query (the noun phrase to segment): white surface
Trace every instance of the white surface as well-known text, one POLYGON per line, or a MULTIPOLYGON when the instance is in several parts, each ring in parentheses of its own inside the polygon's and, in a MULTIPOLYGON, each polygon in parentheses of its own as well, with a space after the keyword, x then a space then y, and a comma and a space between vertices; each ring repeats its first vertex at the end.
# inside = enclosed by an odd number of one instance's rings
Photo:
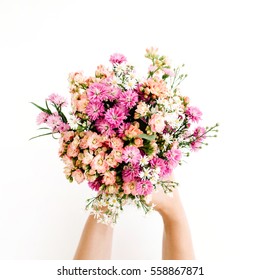
MULTIPOLYGON (((56 1, 22 1, 0 1, 0 33, 1 125, 1 140, 0 259, 72 259, 87 215, 83 207, 88 194, 85 185, 69 184, 62 172, 62 164, 57 156, 58 143, 48 137, 28 142, 28 138, 37 134, 35 120, 38 111, 28 102, 33 101, 40 104, 46 96, 53 92, 69 97, 67 89, 67 73, 79 70, 91 75, 98 64, 108 64, 109 55, 115 52, 124 53, 140 74, 145 74, 147 63, 143 55, 146 47, 154 46, 159 47, 160 53, 168 55, 175 65, 185 63, 188 76, 180 88, 204 113, 204 123, 211 125, 218 121, 220 125, 219 138, 210 140, 210 145, 189 158, 186 164, 176 170, 176 177, 180 183, 180 190, 191 228, 197 259, 212 261, 258 257, 260 249, 259 238, 259 141, 259 54, 258 27, 260 23, 256 1, 114 1, 56 1)), ((160 259, 162 222, 156 213, 145 219, 136 211, 131 208, 125 212, 115 230, 113 254, 113 259, 160 259)))

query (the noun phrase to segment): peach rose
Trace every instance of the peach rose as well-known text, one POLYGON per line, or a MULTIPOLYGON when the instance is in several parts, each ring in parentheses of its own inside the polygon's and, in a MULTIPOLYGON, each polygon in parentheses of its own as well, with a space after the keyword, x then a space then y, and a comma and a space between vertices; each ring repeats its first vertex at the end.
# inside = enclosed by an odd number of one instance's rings
POLYGON ((149 121, 149 124, 151 128, 151 131, 154 132, 162 133, 165 127, 165 123, 164 119, 161 115, 157 114, 154 114, 149 121))
POLYGON ((111 185, 115 184, 116 180, 116 172, 114 171, 106 171, 103 177, 102 182, 107 185, 111 185))
POLYGON ((72 176, 76 181, 78 184, 82 183, 84 180, 84 176, 83 172, 79 169, 76 170, 72 172, 72 176))

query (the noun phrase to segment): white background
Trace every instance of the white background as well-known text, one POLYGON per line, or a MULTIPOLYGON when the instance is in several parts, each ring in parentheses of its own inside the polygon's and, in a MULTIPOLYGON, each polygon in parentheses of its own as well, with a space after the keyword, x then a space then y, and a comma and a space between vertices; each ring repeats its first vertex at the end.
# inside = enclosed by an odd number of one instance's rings
MULTIPOLYGON (((39 111, 28 102, 33 101, 42 105, 45 97, 54 92, 69 98, 67 76, 69 72, 84 70, 87 75, 93 75, 96 65, 108 64, 109 55, 115 52, 124 53, 140 74, 144 76, 147 63, 144 57, 145 49, 151 46, 158 47, 161 54, 169 55, 174 66, 185 62, 185 70, 189 76, 181 86, 182 92, 190 97, 192 102, 204 112, 203 124, 221 123, 219 137, 211 140, 208 147, 190 157, 184 165, 176 170, 176 178, 179 182, 181 195, 191 228, 197 259, 211 261, 249 259, 258 258, 260 249, 259 208, 259 82, 260 44, 258 40, 260 21, 256 1, 173 1, 119 1, 113 0, 107 1, 15 0, 0 0, 0 88, 1 140, 0 249, 0 259, 72 259, 83 227, 88 214, 84 209, 85 200, 89 194, 86 184, 68 183, 63 174, 63 166, 58 157, 58 142, 49 137, 28 141, 29 138, 37 134, 35 119, 39 111)), ((161 246, 162 222, 156 213, 146 218, 130 207, 122 216, 115 230, 113 248, 113 259, 161 259, 161 246)))

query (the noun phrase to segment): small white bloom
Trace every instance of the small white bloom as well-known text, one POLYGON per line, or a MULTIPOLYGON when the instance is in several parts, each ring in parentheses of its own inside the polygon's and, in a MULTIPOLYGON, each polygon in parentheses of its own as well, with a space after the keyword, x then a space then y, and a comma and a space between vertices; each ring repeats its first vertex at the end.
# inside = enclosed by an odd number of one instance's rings
POLYGON ((140 172, 139 175, 141 179, 149 179, 151 176, 151 172, 150 174, 151 170, 150 168, 143 168, 143 171, 140 172))
POLYGON ((75 116, 71 116, 71 117, 68 121, 69 124, 72 129, 77 129, 78 125, 78 120, 75 116))
POLYGON ((147 165, 149 163, 149 159, 146 155, 144 156, 140 159, 140 165, 143 166, 147 165))

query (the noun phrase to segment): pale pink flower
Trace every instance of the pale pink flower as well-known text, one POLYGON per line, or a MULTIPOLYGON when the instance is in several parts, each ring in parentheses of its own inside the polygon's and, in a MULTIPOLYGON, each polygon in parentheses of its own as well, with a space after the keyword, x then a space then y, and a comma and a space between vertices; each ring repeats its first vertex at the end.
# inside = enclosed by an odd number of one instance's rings
POLYGON ((136 189, 136 183, 135 181, 131 181, 129 182, 124 182, 122 186, 123 189, 125 194, 130 194, 135 195, 137 194, 136 189))
POLYGON ((84 173, 79 169, 76 170, 72 172, 72 176, 76 181, 78 184, 82 183, 84 180, 84 173))
POLYGON ((87 145, 91 150, 95 150, 100 147, 102 147, 102 143, 103 139, 102 136, 101 136, 94 132, 92 135, 90 135, 87 141, 87 145))
POLYGON ((110 148, 115 149, 119 149, 123 148, 124 142, 119 138, 117 137, 113 137, 109 139, 109 143, 108 143, 110 148))
POLYGON ((91 163, 92 159, 94 158, 93 154, 92 154, 87 150, 85 149, 83 152, 84 156, 82 160, 82 163, 87 165, 91 163))
POLYGON ((48 116, 48 118, 46 122, 46 123, 53 131, 57 130, 57 128, 62 121, 60 116, 54 113, 54 114, 48 116))
POLYGON ((103 176, 102 183, 103 183, 108 186, 108 185, 112 185, 115 184, 116 180, 116 171, 106 171, 103 176))
POLYGON ((162 133, 165 127, 165 122, 163 116, 162 116, 158 114, 153 114, 149 121, 149 124, 151 128, 152 133, 153 132, 162 133))
POLYGON ((90 164, 90 165, 92 169, 97 171, 98 173, 103 174, 109 169, 109 166, 105 159, 105 154, 106 153, 102 152, 100 153, 94 157, 90 164))
POLYGON ((127 163, 131 163, 134 164, 138 163, 141 158, 141 154, 139 149, 137 147, 133 146, 126 146, 124 149, 122 157, 122 160, 127 163))
POLYGON ((58 106, 63 107, 63 106, 67 106, 67 102, 65 98, 57 94, 54 93, 50 95, 46 100, 47 100, 53 103, 58 106))
POLYGON ((126 118, 126 117, 124 113, 124 109, 117 106, 114 107, 109 109, 108 110, 105 114, 105 120, 113 127, 111 128, 115 128, 119 126, 121 125, 119 124, 123 124, 122 123, 126 118))
POLYGON ((199 122, 197 121, 201 120, 202 112, 196 107, 191 106, 187 108, 186 112, 185 112, 188 117, 189 117, 192 122, 199 122))
POLYGON ((106 161, 109 166, 115 168, 119 165, 119 162, 116 160, 113 152, 110 152, 112 153, 106 155, 105 158, 106 161))
POLYGON ((153 190, 153 186, 151 182, 148 180, 140 180, 142 181, 138 181, 136 186, 136 190, 137 194, 146 196, 147 195, 151 194, 153 190))
POLYGON ((74 167, 74 164, 72 159, 66 155, 65 154, 62 158, 62 160, 67 167, 71 169, 75 168, 74 167))
POLYGON ((167 75, 171 77, 175 76, 174 75, 174 74, 171 70, 167 68, 163 68, 162 71, 167 75))
POLYGON ((119 163, 121 163, 123 161, 122 158, 123 152, 123 148, 116 148, 118 149, 113 149, 111 153, 112 156, 113 154, 114 159, 119 163))
POLYGON ((61 133, 62 132, 68 131, 70 129, 70 125, 67 123, 62 122, 57 126, 57 130, 61 133))
POLYGON ((150 65, 148 69, 148 72, 153 72, 158 68, 154 65, 150 65))
POLYGON ((70 83, 75 83, 79 84, 84 83, 85 77, 84 79, 83 72, 72 72, 74 73, 69 73, 69 77, 68 79, 70 83))
POLYGON ((67 151, 67 156, 70 157, 77 157, 77 154, 78 156, 80 150, 78 149, 80 148, 76 147, 75 146, 72 141, 68 146, 67 151))
POLYGON ((109 61, 113 64, 120 64, 127 61, 126 57, 122 54, 118 53, 114 53, 114 54, 110 56, 110 60, 109 61))
POLYGON ((91 169, 90 170, 85 172, 85 177, 88 182, 94 182, 98 177, 97 172, 95 170, 91 169))
POLYGON ((66 142, 72 141, 75 135, 74 131, 66 131, 62 133, 63 141, 66 142))
POLYGON ((46 122, 49 116, 49 114, 44 112, 40 112, 38 116, 37 115, 37 120, 36 121, 38 125, 39 125, 46 122))
POLYGON ((141 118, 142 117, 146 116, 149 111, 149 106, 144 102, 140 101, 137 106, 136 113, 140 114, 141 118))

